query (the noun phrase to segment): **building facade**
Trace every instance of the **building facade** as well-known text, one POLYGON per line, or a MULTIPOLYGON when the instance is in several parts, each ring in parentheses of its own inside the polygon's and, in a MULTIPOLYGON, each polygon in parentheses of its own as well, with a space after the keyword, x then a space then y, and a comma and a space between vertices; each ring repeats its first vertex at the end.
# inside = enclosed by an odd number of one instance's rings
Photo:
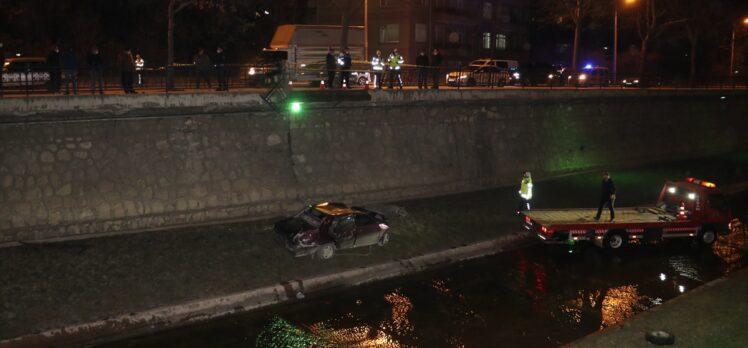
MULTIPOLYGON (((479 58, 492 58, 526 60, 530 49, 528 34, 530 15, 529 1, 525 0, 350 0, 353 4, 347 9, 351 25, 364 25, 364 4, 368 4, 368 53, 370 57, 378 48, 386 55, 395 47, 405 56, 406 62, 413 63, 420 51, 430 52, 432 47, 442 51, 446 65, 455 67, 479 58)), ((314 20, 317 24, 340 24, 345 13, 332 0, 318 0, 313 2, 314 20)))

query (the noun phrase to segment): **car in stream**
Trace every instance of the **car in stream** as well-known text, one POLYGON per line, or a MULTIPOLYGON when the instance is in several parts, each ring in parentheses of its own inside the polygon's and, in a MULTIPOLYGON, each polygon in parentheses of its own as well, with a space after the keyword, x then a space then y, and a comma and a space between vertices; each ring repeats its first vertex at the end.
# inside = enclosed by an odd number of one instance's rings
POLYGON ((11 87, 16 88, 46 87, 50 80, 50 72, 44 57, 18 57, 6 59, 3 67, 2 84, 5 88, 11 87))
POLYGON ((390 240, 389 227, 386 217, 378 212, 359 207, 349 207, 342 203, 324 202, 316 204, 309 205, 293 216, 282 219, 274 224, 274 238, 296 257, 307 256, 322 259, 330 259, 339 250, 375 245, 382 246, 386 245, 390 240))

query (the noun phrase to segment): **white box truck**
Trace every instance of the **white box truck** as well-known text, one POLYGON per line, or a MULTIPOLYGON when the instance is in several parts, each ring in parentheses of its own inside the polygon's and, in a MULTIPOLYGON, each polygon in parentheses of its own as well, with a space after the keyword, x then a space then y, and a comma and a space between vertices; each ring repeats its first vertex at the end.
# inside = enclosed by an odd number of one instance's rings
MULTIPOLYGON (((286 52, 286 67, 289 73, 289 80, 295 82, 308 82, 317 83, 326 78, 326 71, 325 60, 329 47, 333 47, 336 55, 340 52, 340 39, 342 27, 334 25, 302 25, 293 24, 289 25, 280 25, 276 30, 269 47, 264 51, 273 52, 286 52)), ((365 62, 364 51, 364 28, 360 26, 348 26, 348 47, 354 63, 354 71, 350 80, 359 83, 368 81, 368 67, 365 62)))

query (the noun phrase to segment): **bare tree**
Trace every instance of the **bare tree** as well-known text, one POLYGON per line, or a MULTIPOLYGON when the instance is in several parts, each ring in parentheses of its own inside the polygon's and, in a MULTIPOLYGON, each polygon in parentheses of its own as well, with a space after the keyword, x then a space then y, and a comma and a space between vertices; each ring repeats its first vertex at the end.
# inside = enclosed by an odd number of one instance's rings
POLYGON ((571 71, 576 71, 577 67, 580 36, 585 20, 591 17, 595 17, 599 15, 607 4, 603 4, 600 0, 546 0, 543 4, 546 21, 557 24, 566 25, 572 28, 574 32, 573 43, 571 66, 571 71))
POLYGON ((721 13, 720 2, 716 2, 711 0, 682 0, 673 4, 673 10, 676 16, 685 19, 682 26, 684 37, 688 40, 690 47, 689 85, 694 85, 697 73, 697 68, 698 48, 705 36, 713 35, 717 28, 714 23, 719 22, 719 18, 721 13))
POLYGON ((351 20, 351 17, 357 13, 363 6, 364 0, 331 0, 331 4, 335 7, 340 11, 341 19, 341 27, 340 48, 342 49, 348 45, 348 33, 351 20))
POLYGON ((687 20, 680 18, 671 18, 668 20, 664 20, 669 11, 669 6, 671 10, 677 0, 668 2, 665 0, 641 0, 636 23, 637 31, 641 41, 640 46, 639 78, 642 82, 646 80, 646 59, 648 52, 649 44, 658 36, 663 33, 665 29, 674 24, 685 22, 687 20))

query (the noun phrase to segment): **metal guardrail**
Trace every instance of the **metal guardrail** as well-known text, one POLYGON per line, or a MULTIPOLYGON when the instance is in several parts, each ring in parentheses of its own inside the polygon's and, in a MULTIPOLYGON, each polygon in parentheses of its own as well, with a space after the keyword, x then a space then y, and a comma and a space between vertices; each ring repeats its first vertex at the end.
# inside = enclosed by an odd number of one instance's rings
MULTIPOLYGON (((591 78, 583 81, 574 76, 570 79, 565 75, 542 76, 530 78, 522 75, 517 79, 508 71, 479 72, 462 68, 440 68, 405 65, 399 71, 399 80, 393 70, 385 70, 381 75, 385 90, 393 81, 393 87, 399 87, 398 80, 405 86, 416 87, 424 76, 426 88, 433 88, 435 76, 439 87, 461 88, 500 88, 510 86, 517 88, 562 88, 579 90, 600 89, 658 88, 737 89, 748 89, 748 76, 716 76, 690 83, 685 79, 672 78, 656 75, 651 75, 626 84, 591 78), (449 74, 457 77, 450 79, 449 74)), ((282 73, 278 73, 278 67, 260 67, 243 64, 228 65, 223 68, 199 71, 193 65, 174 65, 172 88, 167 88, 166 68, 149 68, 132 72, 133 89, 140 93, 166 93, 189 91, 194 93, 213 92, 219 87, 219 78, 223 76, 229 89, 245 88, 278 89, 278 83, 290 83, 282 89, 304 86, 318 87, 319 81, 327 79, 327 71, 319 68, 295 67, 284 69, 282 73)), ((101 70, 101 89, 98 83, 97 73, 84 66, 72 73, 60 70, 3 72, 2 94, 10 96, 17 95, 29 97, 52 94, 84 94, 113 93, 124 90, 121 71, 112 69, 101 70)), ((374 80, 378 75, 367 66, 355 67, 346 71, 352 77, 346 85, 352 88, 376 88, 374 80)), ((341 87, 340 75, 343 71, 336 69, 334 87, 341 87)))

